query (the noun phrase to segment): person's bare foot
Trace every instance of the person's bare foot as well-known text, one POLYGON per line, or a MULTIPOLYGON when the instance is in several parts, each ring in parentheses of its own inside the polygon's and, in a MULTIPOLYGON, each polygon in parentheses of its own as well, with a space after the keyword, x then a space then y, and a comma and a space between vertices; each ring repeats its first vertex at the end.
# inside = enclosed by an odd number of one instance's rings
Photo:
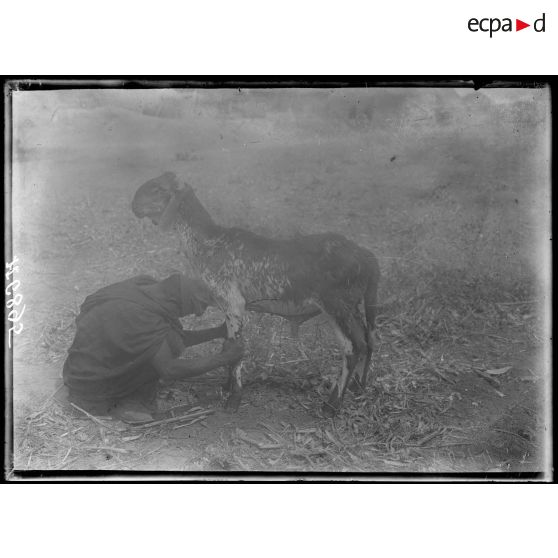
POLYGON ((150 422, 154 420, 154 418, 149 409, 144 405, 135 401, 125 401, 117 404, 111 411, 111 415, 116 419, 129 424, 138 424, 150 422))

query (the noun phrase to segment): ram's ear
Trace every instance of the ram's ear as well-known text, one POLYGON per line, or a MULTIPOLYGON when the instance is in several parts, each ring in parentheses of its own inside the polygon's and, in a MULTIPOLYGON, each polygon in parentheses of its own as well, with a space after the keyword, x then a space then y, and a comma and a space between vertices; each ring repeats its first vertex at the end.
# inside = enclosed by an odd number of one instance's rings
POLYGON ((177 194, 173 193, 162 214, 158 224, 161 230, 166 231, 170 230, 172 226, 176 221, 178 214, 179 205, 177 199, 177 194))

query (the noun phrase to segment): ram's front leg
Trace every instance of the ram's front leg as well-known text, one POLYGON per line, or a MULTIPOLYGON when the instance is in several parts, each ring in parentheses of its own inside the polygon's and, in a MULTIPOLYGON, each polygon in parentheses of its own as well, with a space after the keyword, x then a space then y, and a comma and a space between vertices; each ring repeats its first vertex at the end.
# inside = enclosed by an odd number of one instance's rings
MULTIPOLYGON (((240 406, 242 393, 242 370, 243 364, 242 358, 229 366, 229 376, 226 388, 229 392, 229 396, 226 402, 225 409, 236 412, 240 406)), ((226 319, 227 331, 227 339, 225 343, 230 340, 237 341, 241 339, 243 326, 243 320, 242 316, 234 315, 228 315, 226 319)))
MULTIPOLYGON (((226 321, 227 331, 227 340, 239 341, 242 337, 245 302, 238 291, 232 299, 234 303, 231 308, 227 311, 226 321)), ((241 358, 240 360, 230 365, 229 370, 228 388, 229 396, 224 407, 228 410, 236 412, 240 406, 242 393, 242 371, 243 363, 241 358)))

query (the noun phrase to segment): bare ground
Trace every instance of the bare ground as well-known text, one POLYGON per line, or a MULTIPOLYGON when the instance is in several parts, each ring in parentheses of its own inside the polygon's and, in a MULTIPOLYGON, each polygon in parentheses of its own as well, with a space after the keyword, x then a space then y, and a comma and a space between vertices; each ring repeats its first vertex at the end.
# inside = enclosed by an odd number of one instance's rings
MULTIPOLYGON (((547 459, 549 363, 545 356, 545 300, 533 247, 545 225, 532 217, 544 207, 544 180, 531 135, 504 144, 505 129, 475 144, 475 126, 456 135, 453 121, 436 130, 397 129, 384 122, 382 132, 366 127, 335 134, 329 130, 287 132, 263 119, 226 118, 217 124, 212 112, 177 122, 130 112, 74 109, 69 118, 46 122, 37 116, 14 168, 14 237, 26 307, 25 331, 14 340, 14 470, 58 470, 314 472, 529 472, 545 470, 547 459), (61 366, 74 332, 74 320, 83 297, 104 285, 144 272, 161 278, 175 270, 189 270, 175 243, 148 224, 135 220, 128 206, 137 185, 169 168, 188 178, 218 221, 276 235, 330 230, 344 234, 377 253, 382 267, 381 308, 378 327, 381 343, 372 363, 378 378, 362 397, 347 396, 342 412, 333 421, 320 416, 319 407, 340 367, 340 354, 326 319, 318 317, 301 327, 301 345, 289 337, 287 326, 277 317, 251 315, 248 325, 244 401, 237 415, 224 412, 218 386, 225 376, 222 370, 199 382, 160 389, 160 408, 184 403, 213 411, 200 421, 185 426, 181 420, 155 426, 133 427, 107 418, 97 422, 52 397, 60 385, 61 366), (524 153, 527 143, 533 147, 530 157, 524 153)), ((199 321, 184 322, 194 328, 219 323, 222 318, 215 310, 199 321)))

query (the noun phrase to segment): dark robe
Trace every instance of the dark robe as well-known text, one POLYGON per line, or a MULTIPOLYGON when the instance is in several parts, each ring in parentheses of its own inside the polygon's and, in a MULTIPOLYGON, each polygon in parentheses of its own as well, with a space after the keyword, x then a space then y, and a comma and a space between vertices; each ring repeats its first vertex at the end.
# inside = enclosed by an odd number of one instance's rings
MULTIPOLYGON (((211 296, 203 283, 176 274, 160 282, 164 295, 156 295, 144 288, 159 283, 154 278, 142 275, 103 288, 86 298, 80 309, 80 313, 76 320, 76 334, 63 367, 64 382, 70 390, 71 395, 87 401, 115 400, 128 396, 143 386, 156 381, 159 377, 151 362, 164 340, 175 332, 181 336, 183 330, 178 318, 199 311, 199 301, 210 302, 211 296)), ((176 343, 169 343, 175 359, 181 351, 176 343)))

